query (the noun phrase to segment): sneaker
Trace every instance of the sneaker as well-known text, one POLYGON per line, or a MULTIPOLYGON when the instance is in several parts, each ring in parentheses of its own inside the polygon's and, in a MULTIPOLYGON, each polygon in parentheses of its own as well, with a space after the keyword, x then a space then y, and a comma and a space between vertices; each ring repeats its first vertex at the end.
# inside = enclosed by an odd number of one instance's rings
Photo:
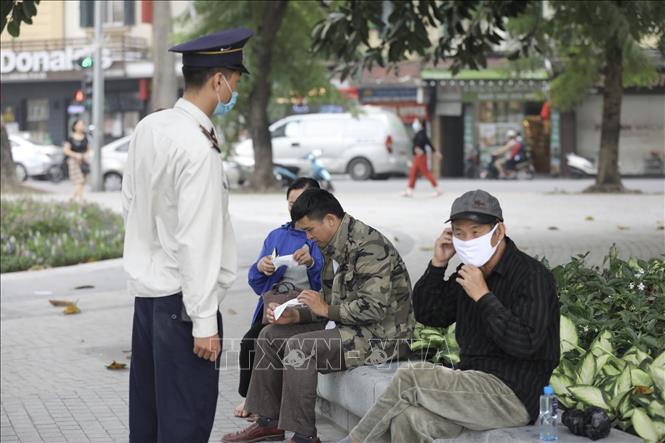
POLYGON ((223 435, 222 442, 229 443, 248 443, 266 441, 283 441, 285 437, 285 431, 275 426, 268 426, 262 427, 257 424, 259 423, 254 423, 243 430, 223 435))

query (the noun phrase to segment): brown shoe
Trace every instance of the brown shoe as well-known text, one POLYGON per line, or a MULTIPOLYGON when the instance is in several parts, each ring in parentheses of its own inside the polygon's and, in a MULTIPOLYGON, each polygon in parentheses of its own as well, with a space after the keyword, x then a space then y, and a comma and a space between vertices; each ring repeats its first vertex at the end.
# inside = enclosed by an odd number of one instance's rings
POLYGON ((285 437, 284 430, 277 428, 276 426, 264 427, 259 426, 257 422, 242 430, 237 432, 227 434, 222 437, 222 442, 233 443, 246 443, 266 441, 283 441, 285 437))
MULTIPOLYGON (((296 443, 295 434, 289 441, 288 443, 296 443)), ((320 439, 318 438, 315 439, 317 440, 312 440, 312 442, 310 443, 321 443, 320 439)))

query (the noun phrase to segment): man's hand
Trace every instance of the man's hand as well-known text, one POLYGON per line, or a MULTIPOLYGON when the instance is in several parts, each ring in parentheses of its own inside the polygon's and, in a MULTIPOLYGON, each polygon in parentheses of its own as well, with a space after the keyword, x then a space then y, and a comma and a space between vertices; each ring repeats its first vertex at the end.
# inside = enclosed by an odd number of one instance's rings
POLYGON ((479 268, 472 265, 463 265, 458 272, 458 276, 456 280, 463 288, 469 297, 471 297, 474 301, 478 301, 481 297, 490 292, 485 280, 482 272, 479 268))
POLYGON ((214 335, 209 337, 194 337, 194 342, 193 353, 197 355, 200 358, 214 362, 221 351, 221 342, 218 333, 214 335))
POLYGON ((268 276, 270 276, 274 273, 276 269, 273 263, 272 258, 271 256, 266 256, 262 258, 261 258, 257 264, 257 269, 262 273, 268 276))
POLYGON ((293 255, 293 259, 300 265, 304 265, 309 268, 314 264, 314 261, 310 254, 309 246, 306 243, 304 246, 295 251, 293 255))
POLYGON ((329 305, 324 301, 323 296, 319 292, 312 290, 303 290, 298 297, 299 301, 309 307, 312 312, 317 315, 321 317, 328 318, 328 309, 329 305))
POLYGON ((279 319, 275 320, 275 316, 274 311, 279 305, 278 303, 271 303, 264 309, 268 309, 267 310, 266 316, 270 324, 283 324, 281 325, 298 323, 299 319, 299 314, 297 310, 289 307, 285 309, 279 319))
POLYGON ((435 241, 433 258, 432 259, 432 265, 436 267, 446 267, 449 261, 455 254, 455 250, 452 241, 452 229, 447 227, 435 241))

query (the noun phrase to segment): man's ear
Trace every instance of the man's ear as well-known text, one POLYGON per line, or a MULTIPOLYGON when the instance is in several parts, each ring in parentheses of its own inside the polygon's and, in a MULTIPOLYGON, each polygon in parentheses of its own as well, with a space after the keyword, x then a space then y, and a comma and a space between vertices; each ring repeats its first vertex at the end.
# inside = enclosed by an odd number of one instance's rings
POLYGON ((494 246, 499 243, 499 241, 503 240, 505 238, 506 230, 505 226, 503 222, 499 222, 496 230, 493 236, 493 240, 496 240, 494 246))

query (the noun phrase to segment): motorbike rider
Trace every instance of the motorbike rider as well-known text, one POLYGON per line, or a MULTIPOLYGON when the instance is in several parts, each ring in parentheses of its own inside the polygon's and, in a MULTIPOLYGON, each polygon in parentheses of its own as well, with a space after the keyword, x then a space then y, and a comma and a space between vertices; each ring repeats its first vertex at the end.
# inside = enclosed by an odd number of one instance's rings
POLYGON ((518 142, 518 134, 515 130, 509 129, 506 133, 507 140, 505 144, 497 149, 493 154, 494 162, 494 166, 498 171, 501 178, 507 178, 506 167, 507 163, 513 158, 513 153, 518 154, 521 150, 521 146, 523 143, 518 142))

